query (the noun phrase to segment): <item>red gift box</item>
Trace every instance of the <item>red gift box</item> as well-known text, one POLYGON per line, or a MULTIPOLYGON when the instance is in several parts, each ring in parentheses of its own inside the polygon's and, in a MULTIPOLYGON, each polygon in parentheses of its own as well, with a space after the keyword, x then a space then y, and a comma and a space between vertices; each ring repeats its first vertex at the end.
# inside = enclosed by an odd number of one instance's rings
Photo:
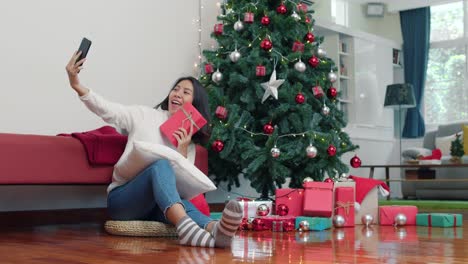
POLYGON ((259 66, 256 66, 256 76, 265 76, 266 74, 266 67, 261 65, 257 65, 259 66))
POLYGON ((317 86, 312 87, 312 91, 314 96, 317 98, 319 98, 323 96, 324 94, 323 90, 321 86, 317 85, 317 86))
POLYGON ((276 206, 283 204, 287 206, 288 208, 288 216, 302 216, 303 214, 303 196, 304 190, 302 189, 297 189, 285 188, 283 189, 276 189, 275 194, 275 200, 276 206))
POLYGON ((249 23, 253 23, 254 19, 254 14, 251 12, 248 12, 244 13, 244 22, 249 23))
POLYGON ((335 215, 342 215, 345 219, 344 227, 353 227, 355 223, 355 216, 354 201, 355 203, 354 194, 354 188, 350 187, 339 187, 335 189, 335 215))
POLYGON ((271 230, 277 232, 281 232, 294 231, 295 229, 295 222, 296 218, 295 217, 287 216, 279 216, 273 215, 275 216, 267 216, 262 218, 264 225, 265 229, 267 230, 271 230))
POLYGON ((218 106, 215 111, 216 116, 220 119, 225 119, 227 116, 228 112, 226 108, 222 106, 218 106))
POLYGON ((305 182, 303 185, 305 190, 304 193, 304 216, 312 216, 331 217, 333 210, 333 182, 305 182))
POLYGON ((299 41, 295 41, 293 44, 292 49, 293 52, 304 52, 304 44, 299 41))
POLYGON ((223 24, 219 23, 221 24, 215 24, 214 28, 214 32, 216 35, 220 35, 223 34, 223 24))
POLYGON ((210 74, 214 72, 213 65, 209 63, 206 63, 204 69, 205 67, 205 74, 210 74))
POLYGON ((302 12, 306 13, 308 10, 308 9, 307 5, 303 4, 304 3, 299 3, 297 6, 297 10, 298 12, 302 12))
POLYGON ((199 130, 207 123, 206 119, 202 116, 192 104, 186 103, 175 113, 165 122, 160 126, 160 130, 163 135, 168 139, 169 139, 172 144, 177 147, 178 145, 177 139, 172 134, 177 130, 182 127, 189 133, 192 125, 193 127, 192 134, 194 134, 199 130))
POLYGON ((407 220, 405 225, 416 225, 416 216, 418 212, 418 208, 415 206, 380 206, 379 209, 379 219, 380 225, 394 225, 395 223, 395 217, 396 215, 401 213, 405 215, 407 220))

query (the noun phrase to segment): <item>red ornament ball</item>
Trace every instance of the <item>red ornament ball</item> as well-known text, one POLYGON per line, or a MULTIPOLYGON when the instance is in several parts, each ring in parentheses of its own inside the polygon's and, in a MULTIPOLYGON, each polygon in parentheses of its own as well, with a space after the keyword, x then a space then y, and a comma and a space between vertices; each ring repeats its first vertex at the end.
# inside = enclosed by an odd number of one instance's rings
POLYGON ((260 44, 260 47, 265 50, 268 51, 271 49, 272 49, 273 44, 272 43, 269 39, 263 39, 260 44))
POLYGON ((280 216, 284 216, 288 214, 289 210, 288 206, 284 204, 279 204, 276 209, 276 214, 280 216))
POLYGON ((223 150, 224 146, 224 142, 218 139, 213 142, 211 147, 213 151, 217 152, 221 152, 223 150))
POLYGON ((304 39, 305 41, 310 43, 314 42, 315 38, 314 34, 310 32, 309 32, 305 35, 304 39))
POLYGON ((331 98, 336 98, 336 97, 338 93, 336 88, 334 87, 330 87, 328 91, 327 92, 328 97, 331 98))
POLYGON ((248 219, 247 218, 243 218, 241 223, 239 227, 239 230, 250 230, 252 226, 251 225, 248 221, 248 219))
POLYGON ((272 134, 274 132, 274 128, 271 123, 268 123, 264 125, 263 128, 263 132, 266 134, 272 134))
POLYGON ((255 231, 261 231, 265 230, 265 224, 263 219, 259 218, 254 218, 256 219, 252 220, 252 229, 255 231))
POLYGON ((302 93, 298 93, 295 98, 296 103, 301 104, 303 104, 305 101, 305 97, 302 93))
POLYGON ((315 55, 313 56, 309 59, 308 63, 314 68, 318 66, 320 62, 320 60, 315 55))
POLYGON ((334 182, 333 179, 329 178, 327 178, 323 181, 327 183, 334 182))
POLYGON ((350 163, 350 165, 354 168, 358 168, 360 167, 362 163, 360 158, 356 155, 355 156, 351 158, 350 163))
POLYGON ((331 156, 335 156, 336 154, 337 149, 336 148, 334 145, 329 145, 328 149, 327 150, 328 155, 331 156))
POLYGON ((311 22, 311 20, 308 16, 307 18, 306 16, 305 23, 310 24, 311 22))
POLYGON ((261 19, 261 24, 265 26, 268 26, 270 23, 270 19, 269 17, 265 15, 265 17, 264 15, 261 19))
POLYGON ((283 14, 287 13, 287 9, 285 5, 283 4, 281 4, 281 5, 277 7, 277 13, 282 14, 283 14))

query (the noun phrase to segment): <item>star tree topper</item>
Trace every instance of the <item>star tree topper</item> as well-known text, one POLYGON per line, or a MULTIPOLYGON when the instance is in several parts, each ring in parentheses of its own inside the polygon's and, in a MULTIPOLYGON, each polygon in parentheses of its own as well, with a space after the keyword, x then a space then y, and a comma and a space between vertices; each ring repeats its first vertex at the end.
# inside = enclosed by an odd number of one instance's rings
POLYGON ((285 80, 283 79, 277 80, 276 77, 276 71, 275 69, 272 73, 272 74, 269 81, 261 84, 261 85, 265 91, 265 92, 262 99, 262 104, 270 95, 272 96, 276 99, 278 99, 278 88, 283 84, 285 80))

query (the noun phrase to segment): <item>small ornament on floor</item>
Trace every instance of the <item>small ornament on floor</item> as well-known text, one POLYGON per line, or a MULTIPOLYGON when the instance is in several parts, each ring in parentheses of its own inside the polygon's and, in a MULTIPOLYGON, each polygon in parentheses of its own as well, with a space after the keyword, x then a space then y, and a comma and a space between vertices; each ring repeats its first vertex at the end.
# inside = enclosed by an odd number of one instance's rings
POLYGON ((366 214, 362 216, 361 219, 362 225, 363 223, 366 227, 370 227, 368 226, 372 225, 373 221, 373 216, 369 214, 366 214))
POLYGON ((335 227, 339 228, 344 226, 345 222, 345 218, 343 216, 339 215, 335 215, 333 218, 333 223, 335 227))
POLYGON ((402 226, 406 225, 407 219, 406 215, 405 215, 401 213, 400 213, 396 215, 394 221, 395 219, 394 224, 395 227, 402 226))
POLYGON ((284 204, 279 204, 276 209, 276 213, 280 216, 284 216, 288 214, 289 210, 288 206, 284 204))

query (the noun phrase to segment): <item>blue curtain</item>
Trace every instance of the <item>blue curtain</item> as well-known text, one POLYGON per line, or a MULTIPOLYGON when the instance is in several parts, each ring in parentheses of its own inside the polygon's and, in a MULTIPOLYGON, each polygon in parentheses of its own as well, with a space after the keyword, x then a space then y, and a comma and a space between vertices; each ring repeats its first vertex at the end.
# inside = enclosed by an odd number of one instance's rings
POLYGON ((427 7, 400 12, 400 17, 403 40, 404 70, 405 82, 413 84, 417 106, 413 108, 408 109, 406 117, 402 136, 406 138, 415 138, 424 136, 425 132, 425 125, 424 120, 421 114, 421 104, 423 97, 428 59, 430 35, 430 8, 427 7))

